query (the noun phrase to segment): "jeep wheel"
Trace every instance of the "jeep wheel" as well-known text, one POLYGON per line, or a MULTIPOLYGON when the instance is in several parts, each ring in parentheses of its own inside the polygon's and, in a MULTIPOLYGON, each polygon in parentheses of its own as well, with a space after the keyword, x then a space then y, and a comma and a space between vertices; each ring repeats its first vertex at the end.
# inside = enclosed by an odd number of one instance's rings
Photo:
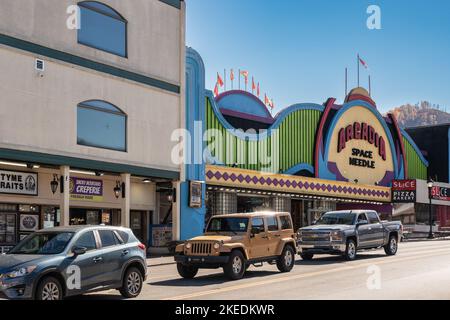
POLYGON ((295 259, 295 254, 294 250, 291 245, 286 245, 284 248, 282 253, 280 257, 278 258, 277 263, 277 267, 280 272, 290 272, 292 269, 294 265, 295 259))
POLYGON ((198 268, 193 266, 187 266, 180 263, 177 264, 177 269, 180 276, 186 279, 192 279, 196 276, 198 272, 198 268))
POLYGON ((301 256, 302 260, 307 261, 311 261, 313 259, 314 255, 315 254, 307 253, 300 253, 300 258, 301 256))
POLYGON ((130 267, 125 273, 124 277, 122 281, 122 287, 118 290, 124 298, 136 298, 140 293, 143 287, 143 276, 140 270, 134 267, 130 267))
POLYGON ((242 278, 243 277, 246 270, 245 266, 246 264, 245 259, 243 255, 240 251, 236 250, 230 254, 230 257, 228 262, 223 268, 225 274, 228 279, 233 280, 237 280, 242 278))
POLYGON ((36 299, 39 300, 62 300, 63 298, 63 292, 62 287, 60 283, 56 278, 52 277, 45 277, 39 284, 36 291, 36 299))
POLYGON ((391 256, 396 255, 396 254, 398 250, 398 241, 396 236, 395 235, 391 235, 393 236, 390 236, 388 244, 384 247, 385 253, 389 256, 391 256))
POLYGON ((344 256, 347 261, 352 261, 356 259, 357 252, 357 248, 356 243, 354 240, 350 239, 347 242, 346 246, 346 250, 344 256))

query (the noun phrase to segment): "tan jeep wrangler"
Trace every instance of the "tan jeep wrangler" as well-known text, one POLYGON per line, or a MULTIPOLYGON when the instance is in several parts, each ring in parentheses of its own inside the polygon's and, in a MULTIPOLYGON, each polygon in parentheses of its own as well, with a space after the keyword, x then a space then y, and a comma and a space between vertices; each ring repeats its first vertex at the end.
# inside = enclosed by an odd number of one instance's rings
POLYGON ((193 279, 201 268, 210 269, 223 268, 225 275, 232 280, 241 279, 250 265, 260 266, 265 262, 276 265, 281 272, 289 272, 293 268, 296 251, 296 235, 293 229, 291 217, 289 213, 265 212, 261 213, 235 214, 213 216, 209 222, 204 235, 187 241, 183 244, 177 246, 175 258, 179 274, 184 278, 193 279))

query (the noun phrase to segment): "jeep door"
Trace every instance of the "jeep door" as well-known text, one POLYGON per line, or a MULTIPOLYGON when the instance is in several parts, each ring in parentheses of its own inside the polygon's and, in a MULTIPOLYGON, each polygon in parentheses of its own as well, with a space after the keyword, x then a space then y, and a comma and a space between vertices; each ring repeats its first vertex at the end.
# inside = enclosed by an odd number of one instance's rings
POLYGON ((251 224, 250 229, 255 228, 259 229, 259 233, 255 234, 256 235, 251 235, 250 242, 249 253, 250 259, 254 259, 263 257, 267 255, 269 242, 264 219, 263 217, 255 217, 251 219, 251 224))
POLYGON ((277 251, 279 246, 281 237, 281 233, 277 216, 273 215, 275 216, 270 216, 266 217, 266 221, 268 233, 268 256, 275 256, 279 254, 277 251))

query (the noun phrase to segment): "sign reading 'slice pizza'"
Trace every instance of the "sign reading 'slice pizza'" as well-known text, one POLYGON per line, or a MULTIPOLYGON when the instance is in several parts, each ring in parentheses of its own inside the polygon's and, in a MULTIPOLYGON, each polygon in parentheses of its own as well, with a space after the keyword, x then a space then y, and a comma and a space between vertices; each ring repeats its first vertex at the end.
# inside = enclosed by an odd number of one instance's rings
POLYGON ((376 185, 388 185, 394 179, 394 163, 392 151, 390 144, 390 134, 380 118, 376 109, 372 109, 362 106, 352 106, 340 115, 329 133, 329 137, 330 141, 328 151, 328 170, 335 175, 337 180, 341 180, 353 182, 356 181, 361 184, 376 185))

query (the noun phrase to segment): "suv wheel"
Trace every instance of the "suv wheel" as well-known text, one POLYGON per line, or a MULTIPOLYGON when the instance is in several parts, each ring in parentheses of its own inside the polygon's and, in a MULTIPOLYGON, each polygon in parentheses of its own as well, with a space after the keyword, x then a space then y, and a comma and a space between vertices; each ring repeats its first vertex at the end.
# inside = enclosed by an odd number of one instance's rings
POLYGON ((52 277, 45 277, 39 284, 37 288, 36 295, 36 299, 39 300, 62 300, 63 298, 63 292, 62 287, 60 283, 56 278, 52 277))
POLYGON ((177 269, 180 276, 186 279, 192 279, 196 276, 198 272, 198 268, 193 266, 187 266, 180 263, 177 264, 177 269))
POLYGON ((307 252, 303 253, 300 253, 300 257, 305 261, 309 261, 313 259, 314 255, 315 254, 310 253, 306 253, 307 252))
POLYGON ((393 236, 390 236, 388 244, 384 247, 385 253, 390 256, 396 255, 396 254, 398 250, 398 241, 396 236, 392 235, 393 236))
POLYGON ((282 253, 280 257, 278 258, 277 263, 277 267, 279 271, 284 272, 290 272, 292 269, 294 265, 295 259, 295 254, 294 250, 291 245, 286 245, 284 248, 282 253))
POLYGON ((228 262, 223 268, 225 275, 231 280, 237 280, 242 278, 243 277, 246 270, 246 263, 245 259, 243 255, 240 251, 236 250, 230 254, 230 257, 228 262))
POLYGON ((132 267, 127 270, 123 279, 123 284, 121 289, 120 290, 121 295, 126 298, 136 298, 140 293, 142 289, 143 285, 143 276, 140 270, 134 267, 132 267))
POLYGON ((344 256, 346 260, 351 261, 356 260, 357 250, 356 242, 352 239, 347 240, 346 249, 344 256))

